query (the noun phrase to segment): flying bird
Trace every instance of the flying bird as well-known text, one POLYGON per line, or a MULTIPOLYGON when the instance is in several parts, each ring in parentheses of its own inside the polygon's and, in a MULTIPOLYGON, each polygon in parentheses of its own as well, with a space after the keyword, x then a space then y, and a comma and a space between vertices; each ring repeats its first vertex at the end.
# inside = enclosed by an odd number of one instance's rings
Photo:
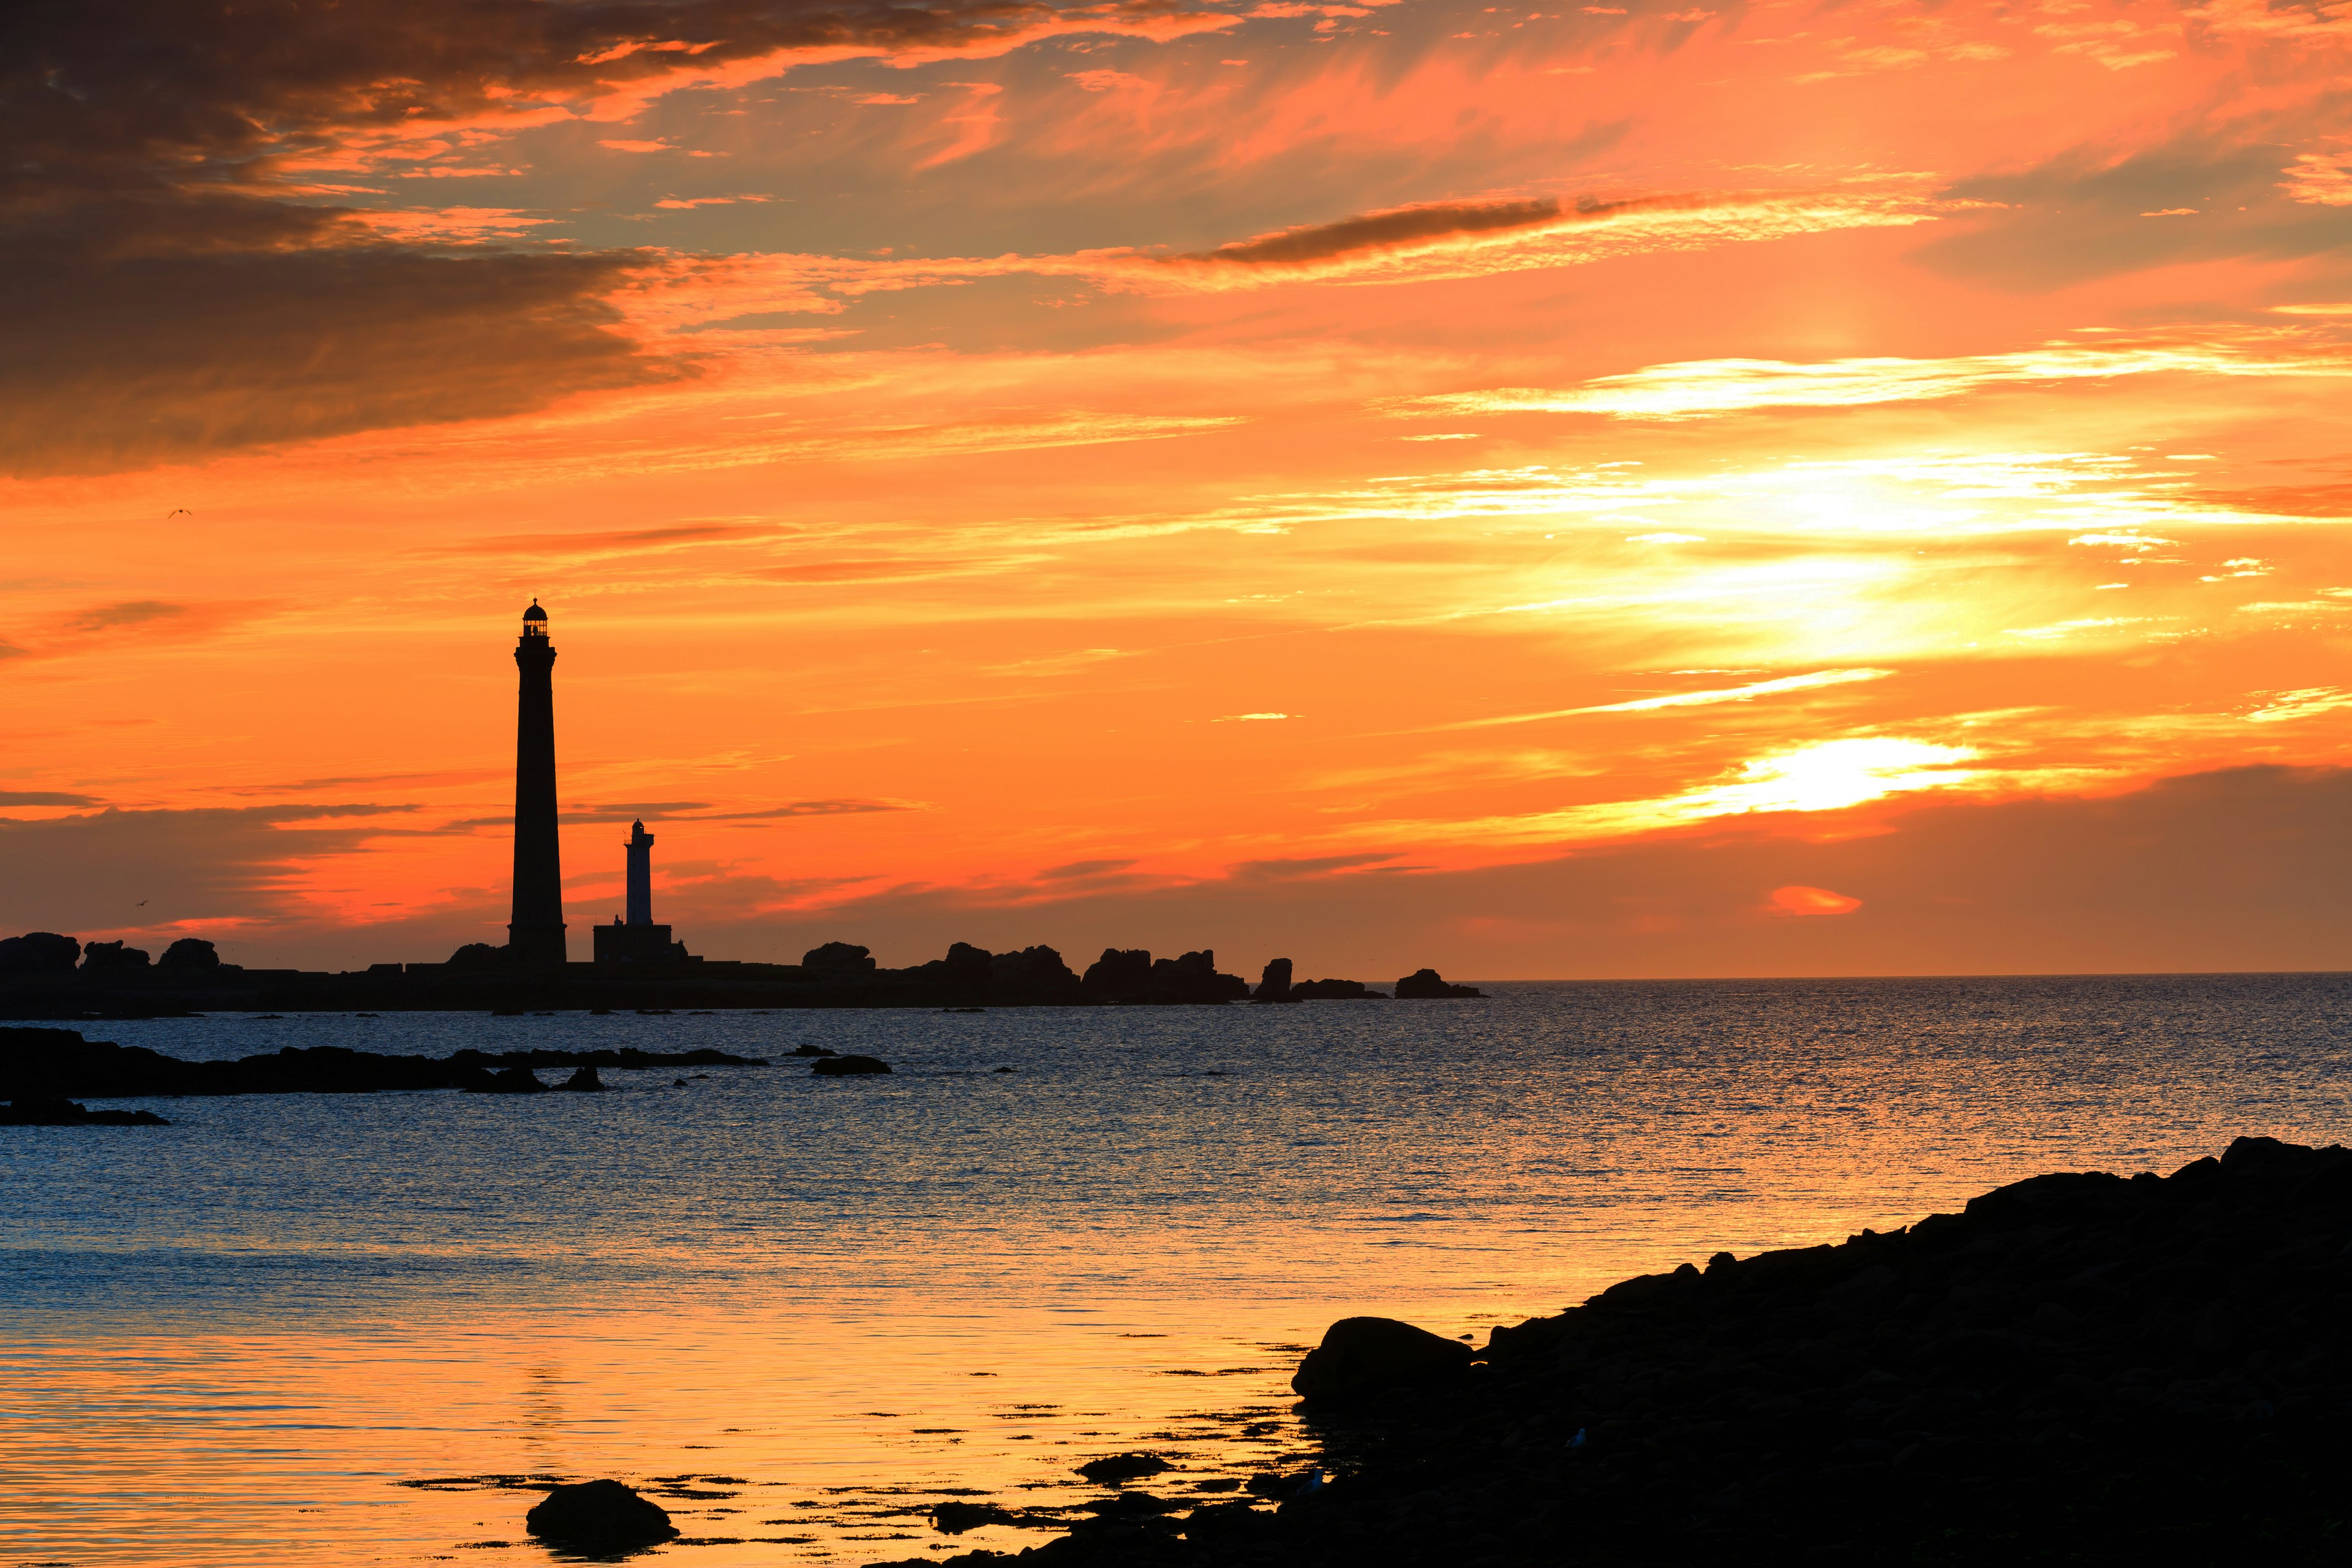
POLYGON ((175 509, 165 517, 167 521, 173 517, 184 514, 194 516, 193 512, 188 509, 184 507, 175 509))
POLYGON ((139 900, 136 907, 145 907, 149 900, 139 900))

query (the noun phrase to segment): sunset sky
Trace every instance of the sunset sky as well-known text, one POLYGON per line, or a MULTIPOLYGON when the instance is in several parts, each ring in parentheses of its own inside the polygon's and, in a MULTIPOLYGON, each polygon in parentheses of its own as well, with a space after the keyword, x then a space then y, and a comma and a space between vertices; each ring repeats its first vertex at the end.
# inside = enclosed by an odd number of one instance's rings
POLYGON ((835 937, 909 963, 947 944, 1216 948, 1221 966, 1384 980, 1427 963, 1459 977, 2344 967, 2352 936, 2352 2, 1483 5, 1453 0, 559 4, 530 0, 35 4, 0 22, 0 930, 217 942, 231 962, 344 967, 504 939, 519 613, 535 596, 551 615, 571 947, 618 910, 628 820, 656 832, 656 914, 710 957, 785 959, 835 937))

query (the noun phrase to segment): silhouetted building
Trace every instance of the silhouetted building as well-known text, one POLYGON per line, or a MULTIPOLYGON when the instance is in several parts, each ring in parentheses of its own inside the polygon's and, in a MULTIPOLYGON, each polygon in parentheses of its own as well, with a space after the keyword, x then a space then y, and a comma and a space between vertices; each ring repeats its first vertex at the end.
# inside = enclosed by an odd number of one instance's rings
POLYGON ((682 942, 673 942, 671 926, 653 922, 650 854, 655 840, 640 819, 633 824, 632 836, 624 845, 626 857, 626 917, 611 924, 593 926, 593 957, 598 964, 689 963, 690 957, 682 942))
POLYGON ((630 926, 649 926, 653 924, 652 909, 650 852, 656 837, 646 832, 641 819, 633 823, 632 837, 625 845, 626 858, 626 923, 630 926))
POLYGON ((513 855, 513 883, 509 949, 510 959, 521 963, 562 963, 567 957, 562 899, 551 669, 556 656, 549 637, 548 616, 534 600, 523 616, 521 633, 514 656, 520 673, 513 855))

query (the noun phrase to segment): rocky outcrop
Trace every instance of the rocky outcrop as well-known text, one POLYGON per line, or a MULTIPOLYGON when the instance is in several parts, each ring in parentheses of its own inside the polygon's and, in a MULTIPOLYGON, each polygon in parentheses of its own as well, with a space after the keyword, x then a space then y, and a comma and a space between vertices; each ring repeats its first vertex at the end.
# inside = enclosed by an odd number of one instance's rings
POLYGON ((543 1092, 549 1088, 529 1067, 518 1066, 487 1073, 480 1081, 464 1086, 475 1092, 499 1094, 523 1094, 543 1092))
POLYGON ((1347 1405, 1399 1389, 1458 1378, 1467 1373, 1473 1356, 1470 1346, 1399 1321, 1376 1317, 1357 1317, 1338 1321, 1328 1329, 1319 1345, 1306 1355, 1292 1381, 1292 1389, 1311 1405, 1347 1405))
POLYGON ((1154 961, 1148 950, 1106 950, 1100 959, 1087 969, 1082 984, 1085 999, 1102 1004, 1190 1005, 1248 1000, 1249 984, 1238 976, 1217 973, 1212 949, 1154 961))
POLYGON ((877 965, 867 947, 837 942, 829 942, 804 953, 802 966, 821 978, 838 980, 874 974, 877 965))
POLYGON ((1394 989, 1397 999, 1475 998, 1484 994, 1475 987, 1445 983, 1434 969, 1423 968, 1398 981, 1394 989))
POLYGON ((1120 950, 1106 948, 1098 960, 1086 970, 1081 983, 1085 999, 1100 1005, 1144 1001, 1150 984, 1151 955, 1148 950, 1120 950))
MULTIPOLYGON (((1498 1329, 1465 1375, 1379 1395, 1366 1409, 1318 1415, 1338 1476, 1318 1487, 1279 1477, 1280 1509, 1123 1524, 1115 1539, 1091 1523, 1034 1551, 1023 1568, 1311 1568, 1702 1564, 2336 1563, 2343 1561, 2343 1476, 2352 1461, 2352 1360, 2341 1331, 2352 1293, 2352 1152, 2245 1137, 2166 1176, 2062 1172, 2007 1185, 1906 1228, 1822 1246, 1711 1260, 1625 1281, 1562 1314, 1498 1329)), ((968 1568, 1011 1560, 973 1553, 950 1562, 968 1568)))
POLYGON ((679 1535, 664 1509, 617 1480, 602 1479, 555 1487, 526 1514, 526 1524, 530 1533, 552 1544, 591 1555, 614 1554, 657 1544, 679 1535))
POLYGON ((826 1077, 888 1074, 893 1070, 886 1061, 869 1056, 850 1054, 826 1056, 817 1059, 813 1063, 812 1075, 826 1077))
POLYGON ((447 968, 462 972, 478 972, 498 970, 507 965, 509 955, 506 946, 477 942, 462 945, 452 953, 446 963, 447 968))
POLYGON ((142 970, 150 966, 151 957, 145 950, 129 947, 122 940, 110 942, 95 942, 85 944, 82 951, 82 968, 86 971, 116 970, 142 970))
POLYGON ((169 1121, 144 1110, 131 1110, 109 1109, 93 1111, 77 1102, 57 1098, 20 1098, 0 1108, 0 1126, 59 1126, 110 1125, 169 1126, 169 1121))
POLYGON ((1293 963, 1288 958, 1277 958, 1268 962, 1262 972, 1261 981, 1252 999, 1260 1003, 1276 1004, 1291 1002, 1298 999, 1293 994, 1293 963))
POLYGON ((1016 952, 996 953, 990 961, 987 989, 988 1004, 994 1005, 1066 1005, 1084 1000, 1083 984, 1055 948, 1037 944, 1016 952))
POLYGON ((190 973, 200 973, 218 971, 223 964, 215 944, 206 939, 189 937, 176 940, 167 948, 155 965, 159 970, 190 973))
POLYGON ((554 1088, 562 1090, 579 1092, 604 1092, 608 1087, 602 1081, 596 1068, 592 1065, 583 1065, 575 1069, 569 1079, 554 1088))
POLYGON ((52 932, 37 931, 0 941, 0 973, 58 973, 73 972, 80 957, 81 945, 77 939, 52 932))
POLYGON ((293 1048, 227 1061, 188 1062, 145 1048, 86 1040, 78 1030, 0 1026, 0 1096, 111 1098, 305 1092, 341 1093, 446 1089, 528 1093, 532 1086, 545 1088, 530 1070, 534 1067, 666 1069, 711 1066, 759 1067, 765 1062, 710 1049, 662 1053, 632 1049, 583 1051, 534 1050, 491 1055, 469 1049, 446 1058, 368 1053, 342 1047, 293 1048))

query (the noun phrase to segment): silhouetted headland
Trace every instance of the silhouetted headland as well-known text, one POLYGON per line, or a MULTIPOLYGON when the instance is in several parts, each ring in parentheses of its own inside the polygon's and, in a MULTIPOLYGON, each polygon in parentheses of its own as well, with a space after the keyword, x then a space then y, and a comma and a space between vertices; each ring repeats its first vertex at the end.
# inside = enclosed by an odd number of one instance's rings
POLYGON ((1496 1329, 1481 1352, 1385 1319, 1339 1321, 1295 1378, 1331 1471, 1262 1474, 1235 1500, 1189 1495, 1180 1467, 1124 1490, 1138 1470, 1106 1479, 1101 1514, 1027 1552, 904 1559, 952 1568, 1231 1568, 1695 1563, 2340 1563, 2347 1528, 2343 1477, 2352 1455, 2352 1356, 2341 1334, 2352 1290, 2352 1152, 2246 1137, 2167 1176, 2055 1173, 2001 1187, 1905 1229, 1628 1279, 1560 1315, 1496 1329))
MULTIPOLYGON (((1150 951, 1108 949, 1080 975, 1047 945, 1000 952, 957 942, 942 958, 899 969, 880 968, 867 948, 835 941, 807 952, 797 965, 712 960, 688 955, 658 926, 668 958, 656 960, 616 944, 596 963, 530 962, 506 947, 468 943, 440 963, 380 963, 347 973, 250 968, 225 963, 208 940, 180 939, 157 960, 120 942, 82 944, 74 937, 42 931, 0 941, 0 1018, 66 1020, 150 1016, 204 1012, 455 1010, 1045 1006, 1218 1005, 1254 999, 1249 983, 1217 970, 1213 949, 1155 959, 1150 951)), ((1382 997, 1357 981, 1328 980, 1289 984, 1290 961, 1276 960, 1254 998, 1270 1001, 1382 997)), ((1396 984, 1398 996, 1476 996, 1474 988, 1445 985, 1426 969, 1396 984)))

